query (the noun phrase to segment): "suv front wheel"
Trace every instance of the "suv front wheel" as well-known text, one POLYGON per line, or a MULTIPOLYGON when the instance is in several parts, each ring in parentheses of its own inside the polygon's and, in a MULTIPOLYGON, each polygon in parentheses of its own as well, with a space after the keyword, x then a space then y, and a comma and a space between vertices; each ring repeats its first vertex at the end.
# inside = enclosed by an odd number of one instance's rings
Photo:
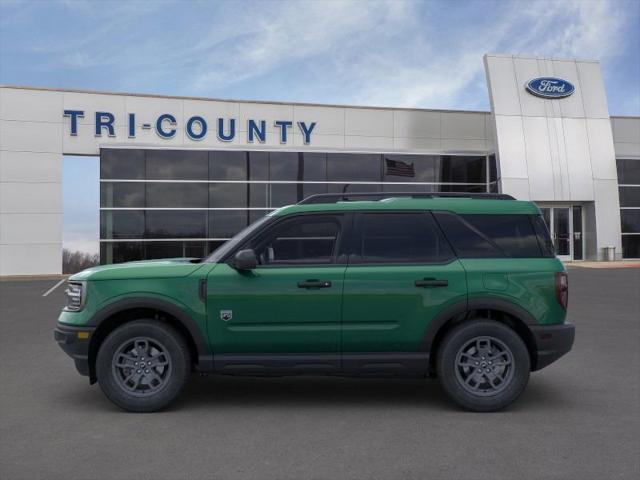
POLYGON ((439 379, 447 395, 463 408, 473 411, 495 411, 504 408, 517 399, 527 385, 530 369, 530 360, 527 348, 520 336, 508 326, 492 320, 479 319, 465 322, 452 329, 445 337, 438 351, 436 367, 439 379))
POLYGON ((189 350, 183 337, 173 328, 166 324, 150 320, 136 320, 119 327, 109 334, 99 348, 96 363, 97 380, 105 395, 116 405, 126 410, 136 412, 151 412, 164 408, 179 394, 187 380, 190 370, 190 361, 189 350))

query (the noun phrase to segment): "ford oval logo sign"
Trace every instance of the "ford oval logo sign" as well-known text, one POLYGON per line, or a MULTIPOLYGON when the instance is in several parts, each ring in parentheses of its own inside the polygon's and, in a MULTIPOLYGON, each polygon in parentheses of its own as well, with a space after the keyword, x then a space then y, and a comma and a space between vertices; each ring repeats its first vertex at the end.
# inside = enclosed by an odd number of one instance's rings
POLYGON ((550 77, 541 77, 530 80, 526 85, 526 89, 532 94, 540 97, 554 99, 568 97, 575 91, 575 87, 569 82, 560 78, 550 77))

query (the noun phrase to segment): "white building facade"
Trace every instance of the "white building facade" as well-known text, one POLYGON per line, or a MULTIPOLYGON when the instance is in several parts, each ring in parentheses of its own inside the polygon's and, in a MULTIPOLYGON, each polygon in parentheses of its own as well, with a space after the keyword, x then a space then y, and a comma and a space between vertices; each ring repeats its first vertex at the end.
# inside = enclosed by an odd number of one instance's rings
POLYGON ((558 254, 565 259, 603 259, 607 247, 614 247, 618 258, 640 258, 640 117, 610 117, 600 67, 597 61, 548 59, 505 55, 486 55, 485 62, 492 111, 480 112, 253 102, 61 90, 6 86, 0 87, 0 275, 60 274, 62 245, 62 167, 64 155, 101 156, 101 209, 101 261, 107 263, 142 258, 203 255, 265 212, 313 193, 366 191, 499 192, 539 203, 553 236, 558 254))

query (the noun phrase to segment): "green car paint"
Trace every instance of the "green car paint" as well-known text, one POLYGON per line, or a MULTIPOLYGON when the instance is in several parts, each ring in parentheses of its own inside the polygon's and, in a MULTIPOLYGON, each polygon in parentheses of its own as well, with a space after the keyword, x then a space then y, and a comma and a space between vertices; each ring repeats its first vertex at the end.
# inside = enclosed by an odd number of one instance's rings
MULTIPOLYGON (((442 264, 361 265, 348 263, 325 265, 263 266, 247 271, 238 271, 230 260, 217 263, 199 262, 195 259, 175 259, 134 262, 90 268, 71 277, 70 282, 83 282, 86 289, 84 307, 78 311, 63 311, 59 318, 60 326, 101 328, 95 321, 104 311, 127 300, 161 301, 171 305, 189 318, 204 340, 199 357, 233 354, 327 354, 381 352, 421 352, 426 338, 434 338, 434 328, 444 325, 443 314, 455 308, 458 316, 474 300, 503 302, 526 314, 523 322, 538 325, 562 325, 567 313, 556 297, 556 273, 565 271, 562 263, 555 257, 535 258, 495 258, 485 259, 457 258, 442 264), (420 288, 415 282, 422 279, 439 279, 447 282, 446 288, 420 288), (331 288, 299 288, 298 281, 330 282, 331 288)), ((351 212, 443 211, 461 214, 540 215, 538 207, 531 202, 464 198, 442 198, 424 199, 394 198, 380 201, 359 201, 287 206, 270 213, 269 217, 275 222, 281 217, 318 213, 351 212)))

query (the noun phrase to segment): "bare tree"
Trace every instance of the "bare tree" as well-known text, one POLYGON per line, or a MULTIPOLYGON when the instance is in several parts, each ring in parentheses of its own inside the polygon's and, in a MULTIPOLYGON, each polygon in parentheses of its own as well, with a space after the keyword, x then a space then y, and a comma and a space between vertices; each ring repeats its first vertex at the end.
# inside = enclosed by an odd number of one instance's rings
POLYGON ((67 249, 63 249, 62 261, 63 273, 66 274, 71 274, 76 273, 85 269, 99 264, 99 255, 78 251, 71 251, 67 249))

